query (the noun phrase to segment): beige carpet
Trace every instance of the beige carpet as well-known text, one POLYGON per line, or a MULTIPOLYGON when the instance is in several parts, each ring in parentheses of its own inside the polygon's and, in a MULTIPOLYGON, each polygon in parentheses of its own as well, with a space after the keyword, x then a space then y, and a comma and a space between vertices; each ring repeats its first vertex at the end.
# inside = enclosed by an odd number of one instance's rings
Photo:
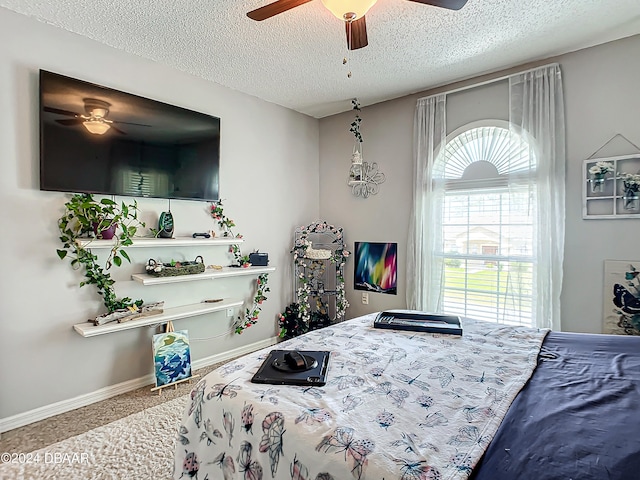
POLYGON ((4 456, 0 465, 0 480, 35 480, 136 479, 164 480, 172 478, 173 466, 172 460, 177 429, 188 398, 185 394, 180 397, 131 415, 24 455, 15 455, 15 461, 6 462, 4 456))
POLYGON ((2 433, 0 440, 0 452, 19 453, 24 453, 33 451, 82 433, 151 407, 188 394, 198 380, 214 369, 227 362, 222 362, 194 371, 200 378, 164 389, 162 395, 150 391, 153 385, 146 386, 130 392, 33 423, 13 430, 2 433))

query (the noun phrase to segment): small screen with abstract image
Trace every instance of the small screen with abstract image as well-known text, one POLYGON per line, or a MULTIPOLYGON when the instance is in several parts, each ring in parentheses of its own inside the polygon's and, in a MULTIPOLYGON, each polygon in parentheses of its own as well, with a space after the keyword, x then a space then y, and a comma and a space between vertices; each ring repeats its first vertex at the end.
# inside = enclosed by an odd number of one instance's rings
POLYGON ((355 242, 354 283, 354 289, 391 294, 397 294, 397 243, 365 242, 355 242))

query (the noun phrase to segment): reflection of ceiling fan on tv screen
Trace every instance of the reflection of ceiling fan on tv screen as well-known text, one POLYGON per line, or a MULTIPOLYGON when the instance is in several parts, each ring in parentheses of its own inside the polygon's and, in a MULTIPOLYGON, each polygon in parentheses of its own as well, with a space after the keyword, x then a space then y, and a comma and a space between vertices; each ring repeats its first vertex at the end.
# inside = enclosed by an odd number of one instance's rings
MULTIPOLYGON (((377 0, 321 0, 325 7, 333 13, 336 17, 345 22, 347 38, 347 45, 350 50, 362 48, 368 45, 365 15, 370 8, 375 4, 377 0)), ((254 10, 247 13, 248 17, 257 21, 261 21, 306 3, 313 0, 278 0, 263 7, 254 10)), ((418 3, 454 10, 459 10, 466 4, 468 0, 408 0, 418 3)))
POLYGON ((150 125, 116 121, 107 119, 111 104, 102 100, 91 98, 83 98, 85 114, 82 114, 62 109, 44 106, 43 109, 46 112, 73 117, 68 119, 59 119, 55 120, 57 123, 68 126, 83 125, 90 133, 100 135, 105 134, 108 130, 112 129, 119 134, 126 135, 124 131, 115 126, 114 124, 127 125, 132 125, 149 127, 150 125))

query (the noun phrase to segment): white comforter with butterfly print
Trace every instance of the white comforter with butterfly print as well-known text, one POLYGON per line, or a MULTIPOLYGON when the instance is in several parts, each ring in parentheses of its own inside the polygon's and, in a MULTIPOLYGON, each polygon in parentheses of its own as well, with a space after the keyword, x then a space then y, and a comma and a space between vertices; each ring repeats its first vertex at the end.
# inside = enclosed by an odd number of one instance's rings
POLYGON ((207 375, 194 387, 180 426, 175 452, 174 479, 225 480, 236 479, 379 480, 466 479, 493 436, 513 399, 531 375, 546 331, 522 327, 510 327, 463 319, 464 336, 460 337, 434 334, 373 329, 373 314, 351 320, 289 340, 278 345, 278 349, 331 350, 327 384, 323 387, 306 387, 254 384, 249 381, 271 349, 265 349, 228 363, 207 375))

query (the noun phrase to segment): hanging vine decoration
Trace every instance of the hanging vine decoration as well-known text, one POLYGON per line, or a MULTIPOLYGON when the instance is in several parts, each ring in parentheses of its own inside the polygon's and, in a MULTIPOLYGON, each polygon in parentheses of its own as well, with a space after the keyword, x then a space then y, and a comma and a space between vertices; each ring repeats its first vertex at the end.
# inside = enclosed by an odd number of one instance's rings
POLYGON ((359 114, 361 110, 360 105, 357 99, 353 99, 352 102, 353 109, 356 113, 353 121, 350 125, 349 131, 354 135, 355 141, 347 184, 352 188, 352 195, 359 196, 365 198, 378 193, 379 185, 385 182, 385 175, 379 171, 377 162, 370 163, 363 161, 362 154, 362 147, 363 139, 360 130, 360 125, 362 120, 359 114))
MULTIPOLYGON (((311 248, 311 243, 307 237, 313 233, 331 233, 335 237, 334 241, 337 242, 343 238, 343 230, 325 222, 315 222, 305 227, 300 227, 300 232, 296 239, 295 245, 291 252, 294 258, 294 263, 297 267, 298 275, 301 285, 297 291, 297 299, 299 306, 299 314, 305 325, 309 326, 311 315, 310 311, 309 298, 311 294, 311 287, 309 281, 305 276, 303 271, 305 267, 308 267, 313 260, 306 258, 307 249, 311 248)), ((349 304, 346 298, 344 283, 344 266, 350 254, 350 252, 342 246, 331 253, 330 261, 336 265, 336 316, 334 320, 343 317, 349 304)))
MULTIPOLYGON (((257 323, 262 304, 267 298, 265 294, 270 291, 268 284, 268 274, 264 273, 259 275, 256 280, 256 293, 254 297, 252 307, 245 310, 244 316, 240 315, 238 316, 234 325, 235 334, 241 334, 246 329, 257 323)), ((219 227, 222 231, 223 236, 240 239, 243 238, 241 234, 234 234, 232 228, 236 226, 233 220, 224 215, 222 198, 216 202, 212 202, 209 209, 211 217, 217 221, 219 227)), ((233 256, 237 266, 245 267, 250 265, 248 255, 242 255, 241 250, 237 244, 230 245, 229 251, 233 256)))
POLYGON ((261 305, 267 298, 264 294, 270 291, 270 289, 267 284, 268 278, 268 274, 265 273, 258 276, 256 280, 256 293, 254 298, 252 307, 245 310, 244 320, 239 316, 235 325, 235 333, 240 334, 246 329, 257 323, 259 315, 261 311, 261 305))
MULTIPOLYGON (((232 219, 224 215, 222 198, 216 202, 212 202, 210 209, 210 215, 217 221, 218 225, 221 230, 224 237, 228 237, 240 239, 244 237, 240 234, 234 234, 232 230, 236 225, 232 219)), ((235 244, 230 246, 229 251, 234 257, 234 259, 239 266, 248 265, 250 257, 241 255, 241 250, 237 244, 235 244)))
POLYGON ((363 139, 360 130, 360 124, 362 120, 359 114, 361 110, 359 102, 358 102, 357 98, 352 100, 352 106, 354 111, 356 112, 354 121, 350 125, 350 131, 354 136, 358 143, 362 143, 363 139))

